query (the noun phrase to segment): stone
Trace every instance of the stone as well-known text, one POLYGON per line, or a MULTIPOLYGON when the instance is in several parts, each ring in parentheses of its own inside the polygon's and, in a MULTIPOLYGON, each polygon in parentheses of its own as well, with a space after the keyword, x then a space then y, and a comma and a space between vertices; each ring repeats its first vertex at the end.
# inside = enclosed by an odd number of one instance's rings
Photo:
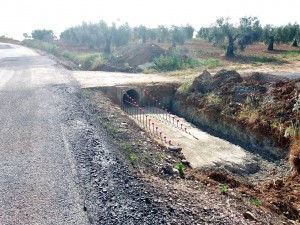
POLYGON ((258 221, 257 220, 255 216, 252 212, 248 211, 247 211, 243 213, 243 215, 246 219, 254 221, 258 221))
POLYGON ((162 168, 163 172, 167 175, 173 175, 174 173, 173 167, 170 165, 168 164, 163 167, 162 168))
POLYGON ((168 147, 168 150, 180 152, 182 149, 182 148, 178 146, 174 146, 172 145, 168 147))
POLYGON ((181 161, 183 165, 190 166, 190 162, 186 161, 188 160, 182 159, 181 161))

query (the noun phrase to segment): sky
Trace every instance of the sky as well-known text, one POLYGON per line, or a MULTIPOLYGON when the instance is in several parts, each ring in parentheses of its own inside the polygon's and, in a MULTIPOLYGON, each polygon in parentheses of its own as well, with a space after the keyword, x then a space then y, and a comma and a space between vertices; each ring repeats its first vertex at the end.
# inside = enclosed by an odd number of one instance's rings
POLYGON ((203 26, 208 26, 215 22, 220 17, 230 17, 233 23, 237 23, 240 18, 246 16, 256 16, 260 21, 262 25, 270 24, 278 26, 296 22, 300 25, 300 0, 274 1, 276 0, 185 0, 181 1, 161 0, 152 0, 148 1, 142 0, 71 0, 5 0, 0 2, 0 36, 12 37, 19 40, 23 40, 23 33, 27 33, 30 35, 33 30, 38 29, 52 29, 57 36, 64 30, 69 27, 81 24, 83 21, 88 22, 96 23, 103 20, 110 24, 114 21, 117 25, 128 22, 130 26, 144 25, 148 27, 155 27, 159 25, 164 25, 169 27, 172 25, 183 25, 190 24, 197 30, 203 26))

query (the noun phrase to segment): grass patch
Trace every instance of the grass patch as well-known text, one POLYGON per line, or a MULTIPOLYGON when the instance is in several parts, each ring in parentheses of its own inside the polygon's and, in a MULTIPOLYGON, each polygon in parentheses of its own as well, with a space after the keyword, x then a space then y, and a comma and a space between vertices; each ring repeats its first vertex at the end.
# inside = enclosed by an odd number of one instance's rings
POLYGON ((259 56, 246 56, 246 59, 251 62, 250 63, 254 64, 265 63, 283 63, 283 61, 275 57, 259 56))
POLYGON ((260 200, 256 198, 254 198, 250 200, 251 204, 256 206, 260 206, 262 204, 260 200))
POLYGON ((224 195, 225 194, 227 194, 228 188, 228 186, 226 185, 222 185, 219 187, 220 193, 224 195))
POLYGON ((133 150, 132 146, 128 143, 122 143, 121 146, 122 149, 128 152, 132 152, 133 150))
POLYGON ((159 57, 154 59, 155 69, 165 71, 171 71, 183 69, 192 68, 199 66, 200 66, 200 64, 199 60, 189 57, 186 56, 177 51, 173 51, 166 55, 162 55, 159 57))
POLYGON ((222 102, 222 98, 219 96, 213 93, 210 93, 206 95, 206 99, 207 103, 213 105, 217 106, 221 104, 222 102))
POLYGON ((137 158, 137 156, 133 153, 131 153, 129 157, 131 162, 135 162, 137 158))
POLYGON ((105 62, 104 58, 102 54, 97 52, 93 53, 84 53, 72 51, 64 50, 60 49, 57 45, 51 43, 38 40, 29 40, 27 39, 22 41, 22 44, 29 47, 42 50, 43 51, 50 53, 54 55, 66 58, 70 60, 76 64, 82 69, 85 70, 95 70, 101 65, 105 63, 105 62))
POLYGON ((185 80, 178 89, 177 91, 181 93, 189 93, 193 91, 193 89, 192 84, 194 79, 187 79, 189 80, 185 80))
POLYGON ((209 59, 203 60, 200 62, 202 66, 203 66, 208 69, 212 69, 224 66, 224 64, 218 59, 211 58, 209 59))
POLYGON ((112 135, 118 133, 119 132, 118 129, 117 129, 110 124, 108 123, 103 123, 103 127, 107 130, 108 133, 112 135))
POLYGON ((42 50, 43 51, 56 55, 59 55, 60 51, 59 47, 54 44, 53 44, 46 42, 38 40, 30 40, 26 39, 21 42, 21 44, 22 44, 29 47, 42 50))
POLYGON ((198 51, 198 54, 203 55, 212 55, 218 53, 216 50, 204 50, 202 49, 198 51))

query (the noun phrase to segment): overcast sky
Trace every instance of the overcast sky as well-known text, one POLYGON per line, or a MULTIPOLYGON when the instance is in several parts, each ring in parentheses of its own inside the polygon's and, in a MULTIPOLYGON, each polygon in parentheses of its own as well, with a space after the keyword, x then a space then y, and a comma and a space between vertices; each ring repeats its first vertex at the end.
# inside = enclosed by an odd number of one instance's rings
POLYGON ((128 22, 130 26, 136 26, 142 24, 148 27, 155 27, 160 24, 165 26, 190 24, 197 30, 202 26, 207 26, 213 23, 218 17, 230 17, 233 22, 238 22, 238 19, 244 16, 256 16, 261 21, 262 25, 268 24, 279 25, 296 22, 300 25, 300 0, 277 1, 273 0, 187 0, 180 1, 162 0, 152 0, 148 1, 140 0, 75 0, 71 1, 67 0, 6 0, 0 2, 0 36, 3 35, 17 39, 22 39, 24 31, 29 34, 36 29, 52 29, 58 35, 66 28, 80 24, 84 21, 89 22, 96 22, 103 20, 109 23, 115 22, 121 24, 128 22))

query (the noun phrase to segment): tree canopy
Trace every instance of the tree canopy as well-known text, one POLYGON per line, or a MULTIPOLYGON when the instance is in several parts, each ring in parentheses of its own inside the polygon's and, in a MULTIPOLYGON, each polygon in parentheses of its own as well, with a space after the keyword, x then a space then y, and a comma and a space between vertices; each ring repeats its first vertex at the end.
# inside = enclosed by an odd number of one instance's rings
POLYGON ((244 17, 240 19, 239 24, 235 25, 231 23, 229 18, 221 18, 217 19, 215 23, 208 27, 203 27, 198 31, 197 36, 203 38, 207 40, 215 45, 226 48, 226 56, 234 56, 234 53, 238 46, 238 48, 243 51, 246 47, 246 46, 256 42, 263 41, 268 45, 268 50, 272 51, 274 48, 274 43, 279 44, 285 44, 292 43, 293 46, 297 46, 300 35, 300 31, 298 23, 292 24, 288 24, 284 26, 275 27, 271 25, 267 25, 264 27, 262 27, 259 20, 255 17, 244 17))
POLYGON ((45 41, 52 41, 54 38, 54 34, 52 30, 46 30, 44 29, 42 30, 39 29, 37 30, 32 31, 32 38, 35 39, 45 41))
POLYGON ((239 25, 235 25, 231 23, 229 18, 221 18, 217 19, 213 25, 209 27, 205 27, 200 29, 197 36, 206 39, 211 42, 215 45, 226 47, 226 56, 234 56, 234 52, 236 48, 235 43, 237 42, 238 47, 243 51, 246 47, 246 46, 255 42, 259 41, 262 31, 262 29, 259 20, 255 17, 244 17, 240 19, 239 25))
POLYGON ((148 41, 169 42, 177 44, 182 44, 188 39, 193 38, 194 29, 191 25, 181 26, 172 26, 170 29, 162 25, 155 28, 148 28, 142 25, 135 27, 130 27, 127 23, 117 26, 116 24, 108 25, 105 21, 101 21, 95 24, 91 23, 82 23, 81 25, 69 28, 62 32, 59 38, 73 43, 84 45, 92 49, 103 49, 109 54, 111 45, 117 47, 128 44, 131 41, 140 41, 145 44, 148 41))

